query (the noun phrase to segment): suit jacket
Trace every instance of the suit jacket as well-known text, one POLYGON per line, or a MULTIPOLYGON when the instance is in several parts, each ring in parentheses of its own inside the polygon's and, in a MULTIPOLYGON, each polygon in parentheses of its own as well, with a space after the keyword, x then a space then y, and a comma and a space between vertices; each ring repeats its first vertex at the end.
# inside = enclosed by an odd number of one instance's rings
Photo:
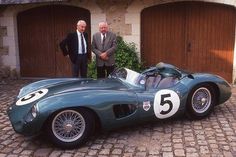
MULTIPOLYGON (((70 59, 73 62, 71 63, 75 63, 78 55, 78 37, 77 32, 72 32, 74 33, 69 33, 65 39, 60 42, 60 47, 62 51, 64 56, 69 55, 70 59)), ((88 41, 88 34, 84 32, 83 35, 84 33, 84 38, 86 42, 87 47, 87 51, 86 51, 88 55, 88 46, 89 48, 88 41)))
POLYGON ((94 52, 96 56, 96 60, 97 66, 103 66, 105 64, 107 66, 111 66, 115 64, 115 53, 117 46, 116 35, 113 33, 108 31, 106 34, 105 43, 103 49, 101 38, 101 33, 99 32, 94 34, 93 37, 92 44, 92 48, 93 54, 94 52), (103 60, 99 57, 102 52, 107 52, 109 59, 106 61, 103 60))

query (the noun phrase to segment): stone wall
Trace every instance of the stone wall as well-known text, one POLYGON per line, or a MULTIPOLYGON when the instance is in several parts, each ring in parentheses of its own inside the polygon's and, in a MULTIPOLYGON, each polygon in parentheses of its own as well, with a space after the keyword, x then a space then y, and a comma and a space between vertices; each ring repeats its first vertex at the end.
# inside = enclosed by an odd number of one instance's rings
MULTIPOLYGON (((5 26, 0 26, 0 79, 6 78, 10 76, 10 71, 9 66, 4 65, 3 62, 3 57, 4 55, 8 55, 8 46, 4 46, 3 43, 3 39, 6 35, 7 37, 7 27, 5 26)), ((2 14, 5 9, 5 7, 0 7, 0 17, 4 16, 2 15, 4 14, 2 14)))
POLYGON ((125 14, 128 7, 133 1, 134 0, 121 0, 119 1, 98 1, 96 2, 97 4, 102 10, 106 16, 106 21, 107 21, 109 25, 111 30, 113 31, 118 35, 122 36, 127 35, 131 35, 131 25, 125 23, 125 14))
POLYGON ((4 1, 0 1, 0 4, 9 4, 7 5, 12 4, 23 4, 32 3, 36 3, 51 2, 66 1, 68 0, 2 0, 4 1))
MULTIPOLYGON (((141 11, 145 8, 164 3, 168 3, 173 2, 182 1, 184 0, 61 0, 50 2, 48 2, 52 0, 42 0, 43 3, 30 3, 30 0, 21 0, 27 4, 16 5, 0 6, 0 67, 5 66, 9 67, 11 70, 20 71, 19 58, 19 54, 17 34, 17 26, 16 17, 19 12, 35 7, 43 5, 57 4, 64 5, 68 5, 80 7, 84 8, 89 10, 91 14, 91 35, 98 31, 98 23, 101 21, 107 21, 111 30, 117 34, 123 37, 125 41, 135 43, 138 52, 138 56, 140 56, 141 26, 141 11)), ((225 4, 233 6, 236 6, 236 0, 198 0, 205 2, 211 2, 225 4)), ((236 78, 236 53, 234 53, 234 78, 236 78)))

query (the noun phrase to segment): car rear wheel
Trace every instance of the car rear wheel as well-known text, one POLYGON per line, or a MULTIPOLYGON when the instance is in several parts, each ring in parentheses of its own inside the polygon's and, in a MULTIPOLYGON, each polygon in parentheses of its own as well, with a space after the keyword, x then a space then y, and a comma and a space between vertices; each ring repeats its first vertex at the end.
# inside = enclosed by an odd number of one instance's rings
POLYGON ((216 104, 216 95, 213 87, 207 84, 204 84, 196 86, 192 91, 191 91, 187 100, 187 116, 192 119, 200 119, 205 117, 209 115, 216 104))
POLYGON ((60 147, 65 148, 73 148, 77 147, 82 144, 87 140, 89 136, 92 132, 94 128, 94 119, 92 113, 87 110, 83 109, 76 110, 68 109, 67 110, 63 110, 57 113, 52 117, 48 126, 48 133, 54 144, 55 144, 60 147))

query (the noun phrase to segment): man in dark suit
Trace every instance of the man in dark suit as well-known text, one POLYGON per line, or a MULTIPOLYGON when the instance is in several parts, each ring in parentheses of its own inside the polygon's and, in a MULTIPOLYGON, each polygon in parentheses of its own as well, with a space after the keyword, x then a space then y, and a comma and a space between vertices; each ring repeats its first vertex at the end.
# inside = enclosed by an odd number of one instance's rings
POLYGON ((77 77, 79 76, 83 78, 86 78, 87 76, 87 66, 88 60, 87 62, 88 46, 88 34, 84 32, 86 28, 86 22, 82 20, 79 20, 77 23, 77 28, 76 32, 70 33, 67 36, 60 44, 60 47, 62 51, 64 56, 69 56, 70 59, 72 63, 72 75, 73 77, 77 77))
POLYGON ((99 32, 98 32, 93 35, 92 46, 92 50, 95 54, 96 56, 97 74, 97 78, 104 78, 106 77, 114 70, 115 66, 115 53, 117 46, 116 35, 108 30, 108 26, 107 22, 100 22, 99 25, 99 32))

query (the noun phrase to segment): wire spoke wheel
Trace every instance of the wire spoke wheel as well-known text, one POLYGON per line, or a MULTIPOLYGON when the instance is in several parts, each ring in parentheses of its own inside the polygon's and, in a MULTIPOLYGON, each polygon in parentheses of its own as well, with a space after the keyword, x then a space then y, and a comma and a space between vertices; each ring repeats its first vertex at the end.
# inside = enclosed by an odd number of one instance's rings
POLYGON ((198 88, 193 94, 192 99, 192 106, 194 111, 198 113, 203 113, 207 111, 210 106, 212 102, 212 98, 210 90, 204 87, 200 87, 202 88, 198 88))
POLYGON ((51 125, 53 134, 61 141, 66 142, 73 142, 79 139, 84 133, 86 125, 84 117, 78 112, 73 110, 66 110, 57 114, 54 118, 51 125))
POLYGON ((216 88, 213 87, 215 86, 208 84, 199 84, 193 88, 189 94, 187 101, 187 110, 186 115, 191 119, 201 119, 207 116, 212 112, 213 108, 213 107, 217 105, 217 92, 218 92, 216 88))

